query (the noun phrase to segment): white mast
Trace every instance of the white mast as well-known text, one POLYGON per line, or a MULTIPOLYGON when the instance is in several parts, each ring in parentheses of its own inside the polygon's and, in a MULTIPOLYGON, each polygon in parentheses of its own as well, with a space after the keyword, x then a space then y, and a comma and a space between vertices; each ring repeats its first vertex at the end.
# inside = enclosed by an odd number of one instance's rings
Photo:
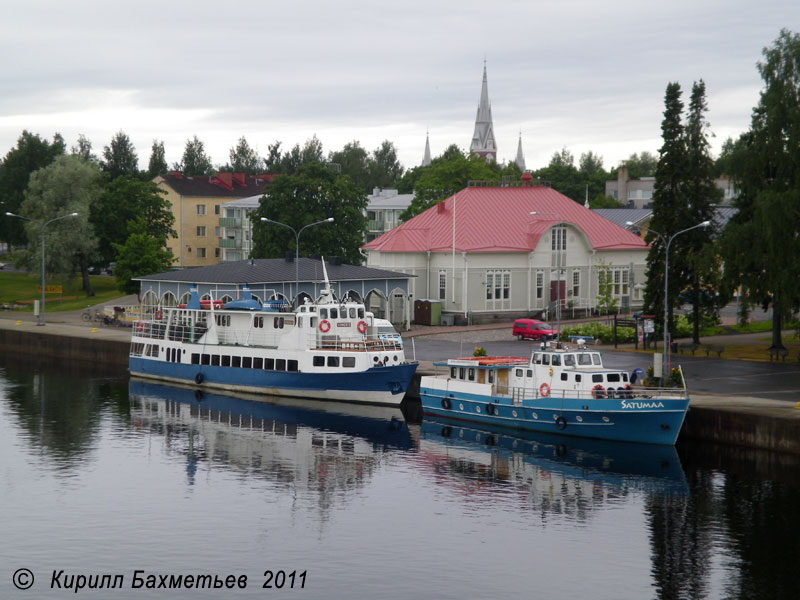
POLYGON ((325 286, 322 292, 323 299, 321 304, 328 303, 333 303, 333 294, 328 277, 327 272, 325 265, 324 257, 325 256, 321 257, 325 286))

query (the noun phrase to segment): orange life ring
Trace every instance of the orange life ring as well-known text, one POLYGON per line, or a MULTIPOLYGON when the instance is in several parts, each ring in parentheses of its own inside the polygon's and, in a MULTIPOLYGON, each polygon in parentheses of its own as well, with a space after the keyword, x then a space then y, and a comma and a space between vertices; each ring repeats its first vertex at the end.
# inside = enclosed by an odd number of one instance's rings
POLYGON ((362 334, 366 333, 367 329, 367 325, 365 321, 360 321, 357 325, 357 330, 362 334))
POLYGON ((602 385, 598 384, 592 388, 592 397, 596 399, 601 399, 605 397, 605 389, 602 385))
POLYGON ((550 386, 546 383, 542 383, 540 386, 539 390, 540 394, 542 397, 546 397, 550 395, 550 386))
POLYGON ((329 331, 331 326, 328 320, 321 320, 319 324, 319 328, 321 332, 325 333, 329 331))
POLYGON ((162 318, 162 313, 160 310, 156 310, 154 316, 156 320, 161 320, 162 318))

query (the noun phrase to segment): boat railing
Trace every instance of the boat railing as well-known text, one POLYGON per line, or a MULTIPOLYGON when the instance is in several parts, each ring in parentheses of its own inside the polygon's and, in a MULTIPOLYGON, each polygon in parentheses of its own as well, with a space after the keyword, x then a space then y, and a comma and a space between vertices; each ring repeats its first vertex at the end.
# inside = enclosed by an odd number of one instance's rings
POLYGON ((197 343, 200 338, 207 332, 207 326, 203 322, 191 324, 173 323, 168 325, 167 321, 137 321, 134 325, 134 333, 136 337, 161 340, 165 339, 185 343, 197 343))
MULTIPOLYGON (((207 332, 208 328, 204 322, 191 324, 179 322, 168 324, 166 320, 138 321, 134 324, 134 335, 139 338, 174 341, 184 343, 198 343, 201 337, 207 332)), ((323 336, 319 341, 309 340, 311 345, 322 350, 355 351, 360 352, 377 352, 402 350, 401 342, 389 339, 369 338, 362 340, 347 341, 335 336, 323 336)), ((278 341, 278 336, 273 333, 256 333, 252 330, 229 329, 217 327, 217 337, 220 344, 250 346, 274 347, 278 341)))
POLYGON ((257 330, 249 329, 226 328, 218 327, 216 331, 219 343, 229 345, 256 346, 273 346, 277 344, 278 336, 274 333, 264 333, 257 330))
POLYGON ((391 351, 402 350, 402 346, 399 342, 392 340, 386 340, 375 338, 368 338, 365 340, 356 340, 348 341, 337 338, 329 338, 323 337, 316 345, 316 349, 325 350, 364 351, 372 352, 391 351))
POLYGON ((601 399, 650 399, 684 397, 688 396, 685 388, 673 387, 661 388, 653 387, 633 386, 629 389, 622 388, 599 390, 582 390, 548 389, 546 395, 541 394, 541 389, 528 387, 512 386, 498 384, 496 394, 511 398, 513 404, 521 404, 523 399, 558 398, 601 399))

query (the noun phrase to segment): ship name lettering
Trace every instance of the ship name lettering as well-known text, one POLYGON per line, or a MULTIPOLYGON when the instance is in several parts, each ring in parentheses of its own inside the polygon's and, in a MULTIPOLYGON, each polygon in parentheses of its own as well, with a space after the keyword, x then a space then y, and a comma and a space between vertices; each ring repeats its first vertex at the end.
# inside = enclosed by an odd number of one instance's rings
POLYGON ((623 400, 621 404, 623 409, 633 409, 664 408, 663 403, 659 401, 657 402, 627 402, 623 400))

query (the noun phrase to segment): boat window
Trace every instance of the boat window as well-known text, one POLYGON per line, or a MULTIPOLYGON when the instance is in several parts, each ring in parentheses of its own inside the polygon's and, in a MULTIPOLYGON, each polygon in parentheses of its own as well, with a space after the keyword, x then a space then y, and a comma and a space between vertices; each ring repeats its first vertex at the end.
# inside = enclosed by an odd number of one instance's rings
POLYGON ((548 354, 544 354, 542 357, 542 364, 545 365, 549 365, 550 363, 550 355, 548 354))
POLYGON ((204 365, 210 365, 210 355, 206 354, 202 354, 201 357, 201 364, 204 365))
POLYGON ((331 308, 330 311, 330 317, 333 319, 337 319, 338 317, 338 309, 336 308, 331 308))
POLYGON ((309 312, 316 312, 317 310, 316 306, 311 306, 308 308, 309 312))
POLYGON ((288 360, 287 365, 287 371, 293 372, 297 372, 298 370, 298 361, 296 360, 288 360))
POLYGON ((618 373, 608 373, 607 376, 607 381, 610 382, 619 382, 620 380, 620 374, 618 373))
POLYGON ((234 356, 232 357, 231 366, 234 367, 239 368, 242 366, 241 363, 241 357, 239 356, 234 356))
POLYGON ((221 358, 221 366, 226 367, 230 367, 231 365, 231 360, 230 356, 224 355, 221 358))
POLYGON ((595 383, 601 383, 603 382, 603 378, 602 374, 596 374, 592 375, 592 382, 595 383))
POLYGON ((559 355, 553 355, 552 358, 552 365, 555 366, 561 366, 561 356, 559 355))
POLYGON ((578 364, 582 366, 589 366, 593 363, 591 361, 591 356, 587 353, 581 353, 579 354, 578 355, 578 364))
POLYGON ((310 328, 312 328, 316 327, 317 323, 317 317, 311 317, 310 322, 310 328))
POLYGON ((576 374, 575 377, 575 381, 576 383, 580 383, 582 380, 582 375, 580 374, 576 374))
POLYGON ((263 316, 256 316, 258 317, 254 317, 253 323, 253 327, 256 328, 263 328, 264 326, 264 320, 263 316))
POLYGON ((624 382, 628 382, 628 374, 626 373, 622 373, 622 381, 624 382))
MULTIPOLYGON (((339 367, 339 357, 337 356, 328 356, 327 359, 327 366, 330 367, 339 367)), ((334 310, 333 308, 332 311, 334 310)))
POLYGON ((568 379, 568 374, 564 372, 562 372, 560 376, 561 381, 567 381, 568 379))
POLYGON ((220 356, 218 355, 211 355, 211 365, 214 366, 220 366, 220 356))
POLYGON ((571 354, 568 354, 564 356, 564 365, 567 366, 574 367, 576 363, 575 362, 575 356, 571 354))
POLYGON ((253 358, 253 363, 252 368, 255 369, 263 369, 263 358, 253 358))
POLYGON ((595 353, 596 354, 592 354, 593 364, 598 366, 602 366, 602 363, 600 355, 595 353))
POLYGON ((462 379, 462 381, 465 377, 465 368, 461 367, 460 369, 459 367, 459 379, 462 379))
POLYGON ((319 311, 320 317, 320 318, 325 319, 329 318, 328 317, 328 310, 325 308, 320 308, 320 313, 319 311))
POLYGON ((307 307, 303 306, 300 308, 300 312, 306 312, 306 308, 307 307))
POLYGON ((355 366, 355 357, 351 356, 344 356, 346 357, 342 357, 342 366, 346 368, 354 368, 355 366))
POLYGON ((468 371, 468 380, 473 381, 475 380, 475 369, 473 368, 469 368, 468 371))
POLYGON ((298 327, 302 327, 303 325, 303 317, 298 315, 297 322, 298 327))
POLYGON ((200 364, 200 354, 198 353, 192 353, 191 356, 191 364, 200 364))
POLYGON ((282 317, 275 317, 274 320, 274 328, 278 329, 279 327, 280 329, 284 328, 284 318, 282 317))
POLYGON ((352 307, 348 309, 348 312, 349 318, 356 318, 356 309, 353 307, 352 307))
POLYGON ((523 377, 523 369, 516 369, 515 372, 516 377, 523 377))
POLYGON ((357 313, 358 311, 358 318, 360 319, 364 319, 365 313, 365 312, 363 307, 359 307, 357 313))
POLYGON ((526 377, 531 378, 532 378, 533 374, 533 371, 530 369, 529 368, 526 372, 526 377))
POLYGON ((271 358, 267 358, 264 362, 264 369, 267 370, 274 370, 275 365, 275 361, 271 358))
POLYGON ((457 378, 457 368, 455 367, 451 367, 451 378, 457 378))
POLYGON ((325 357, 323 356, 314 356, 313 359, 313 366, 316 367, 324 367, 325 365, 325 357))
POLYGON ((488 379, 489 383, 494 383, 495 379, 495 371, 493 370, 489 370, 488 375, 488 379))

